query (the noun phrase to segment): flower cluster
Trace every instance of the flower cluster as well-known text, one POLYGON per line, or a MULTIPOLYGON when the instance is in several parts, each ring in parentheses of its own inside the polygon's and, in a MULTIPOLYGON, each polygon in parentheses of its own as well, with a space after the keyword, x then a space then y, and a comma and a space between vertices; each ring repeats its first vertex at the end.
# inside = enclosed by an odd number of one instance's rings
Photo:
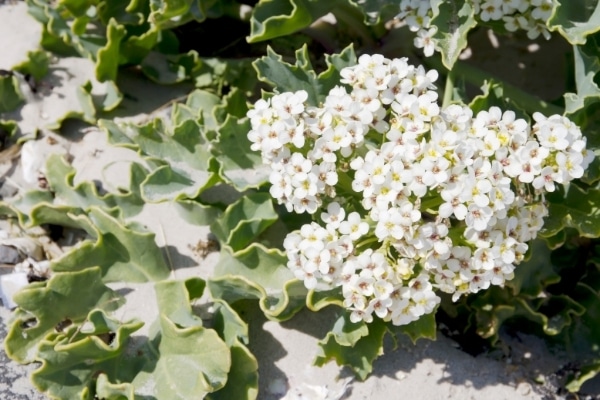
POLYGON ((593 157, 586 149, 586 141, 578 127, 565 117, 555 115, 548 118, 535 112, 533 127, 510 111, 502 112, 497 106, 474 114, 467 106, 453 105, 440 110, 434 84, 438 73, 409 65, 406 59, 391 60, 379 55, 362 55, 356 65, 342 70, 340 83, 347 85, 334 87, 319 107, 306 105, 307 92, 283 93, 258 102, 248 114, 253 129, 248 134, 253 149, 261 152, 264 162, 271 166, 271 195, 291 211, 315 214, 321 210, 319 223, 313 222, 288 235, 283 243, 289 259, 288 266, 307 288, 317 290, 339 289, 353 321, 372 321, 373 315, 397 325, 407 324, 434 310, 439 302, 436 290, 453 294, 453 299, 505 282, 513 277, 514 270, 542 226, 547 210, 544 204, 544 193, 581 176, 593 157))
MULTIPOLYGON (((531 39, 535 39, 541 34, 548 40, 550 36, 546 23, 553 11, 553 0, 471 0, 474 11, 480 20, 485 22, 494 21, 503 21, 506 30, 512 32, 523 30, 527 32, 527 36, 531 39)), ((400 5, 400 11, 396 18, 405 22, 409 29, 417 34, 414 40, 415 47, 423 49, 424 55, 428 57, 434 53, 436 27, 431 25, 431 20, 433 13, 430 0, 401 0, 400 5)))

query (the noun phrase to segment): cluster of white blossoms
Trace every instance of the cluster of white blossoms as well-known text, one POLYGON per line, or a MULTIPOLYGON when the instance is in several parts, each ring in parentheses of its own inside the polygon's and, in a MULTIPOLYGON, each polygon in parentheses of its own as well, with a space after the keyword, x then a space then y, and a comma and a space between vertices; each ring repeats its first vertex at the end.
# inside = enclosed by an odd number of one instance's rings
MULTIPOLYGON (((505 29, 510 32, 521 30, 526 31, 529 39, 536 39, 541 33, 546 39, 550 39, 550 33, 545 23, 551 15, 554 7, 552 0, 470 0, 475 13, 481 21, 487 22, 492 21, 503 21, 505 29)), ((424 55, 428 57, 434 53, 435 47, 435 41, 433 37, 437 31, 436 27, 431 25, 431 20, 433 13, 430 0, 401 0, 400 5, 400 13, 395 17, 405 22, 409 29, 417 34, 414 40, 415 47, 423 49, 424 55)))
POLYGON ((475 114, 466 106, 452 105, 440 110, 434 84, 438 73, 409 65, 406 59, 387 59, 380 55, 362 55, 355 66, 342 69, 340 82, 319 106, 307 106, 307 92, 283 93, 257 102, 255 108, 248 112, 252 127, 248 135, 254 150, 260 151, 264 162, 272 167, 270 194, 290 211, 314 213, 320 219, 288 235, 283 244, 289 259, 288 266, 307 288, 317 290, 339 289, 353 321, 372 321, 373 315, 397 325, 407 324, 435 310, 440 300, 435 290, 452 294, 454 300, 467 293, 474 293, 512 278, 515 268, 542 226, 547 210, 544 204, 544 193, 581 176, 593 157, 579 128, 565 117, 534 114, 535 125, 531 126, 512 112, 493 107, 475 114))

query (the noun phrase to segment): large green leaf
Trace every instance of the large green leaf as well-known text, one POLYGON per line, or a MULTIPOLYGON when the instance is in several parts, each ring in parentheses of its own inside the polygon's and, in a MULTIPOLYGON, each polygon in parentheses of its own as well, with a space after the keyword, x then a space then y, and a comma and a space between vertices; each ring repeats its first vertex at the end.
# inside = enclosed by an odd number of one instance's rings
POLYGON ((571 227, 577 229, 580 234, 585 237, 592 238, 600 237, 600 206, 598 202, 600 198, 600 190, 591 188, 586 190, 582 189, 575 183, 571 183, 567 188, 559 187, 555 192, 547 194, 545 199, 548 201, 549 213, 545 220, 544 226, 541 232, 542 236, 553 236, 566 227, 571 227))
POLYGON ((226 385, 221 389, 208 395, 206 399, 217 400, 228 400, 232 399, 241 400, 253 400, 257 398, 258 392, 258 363, 254 355, 242 344, 238 340, 230 347, 231 357, 231 367, 226 385))
POLYGON ((156 285, 156 290, 160 315, 159 331, 150 344, 157 357, 154 368, 141 371, 132 382, 137 387, 147 387, 150 383, 153 388, 151 395, 157 398, 180 399, 204 398, 208 394, 223 388, 232 365, 232 357, 228 347, 215 330, 204 328, 200 319, 192 313, 190 301, 201 296, 205 282, 196 277, 185 281, 161 282, 156 285))
POLYGON ((507 287, 511 288, 514 295, 517 296, 521 294, 533 298, 539 297, 545 291, 546 287, 560 281, 560 277, 554 269, 550 256, 551 252, 545 243, 541 240, 537 240, 530 243, 530 259, 520 264, 516 268, 514 278, 506 283, 507 287))
POLYGON ((143 206, 138 187, 142 180, 146 172, 139 164, 135 163, 130 164, 129 178, 131 191, 116 193, 111 193, 100 195, 95 184, 89 181, 84 181, 76 185, 74 183, 76 172, 75 168, 68 164, 64 157, 54 154, 48 158, 46 170, 46 177, 50 186, 54 193, 54 202, 57 204, 80 208, 86 210, 93 206, 104 208, 117 211, 124 217, 130 217, 138 214, 143 206))
POLYGON ((201 127, 196 120, 186 119, 170 131, 159 119, 145 125, 139 126, 131 124, 119 126, 113 122, 106 120, 100 121, 100 126, 107 132, 110 141, 114 144, 125 147, 135 149, 144 157, 159 167, 151 172, 141 186, 142 196, 146 201, 155 202, 181 198, 196 198, 202 190, 213 185, 216 178, 209 168, 211 160, 208 143, 202 132, 201 127))
POLYGON ((260 234, 277 220, 278 216, 273 207, 272 200, 268 193, 254 193, 243 197, 228 207, 220 218, 216 219, 211 225, 211 231, 222 243, 226 243, 234 252, 246 248, 260 234))
POLYGON ((247 39, 251 43, 272 39, 277 37, 289 35, 302 29, 310 25, 313 21, 329 12, 336 5, 337 1, 299 0, 262 0, 254 7, 251 19, 251 32, 247 39))
POLYGON ((122 297, 112 290, 104 285, 102 281, 100 268, 95 267, 75 272, 55 273, 50 280, 25 287, 13 297, 18 308, 5 341, 5 348, 8 355, 12 358, 22 363, 34 361, 37 356, 37 347, 44 338, 55 330, 58 325, 69 321, 76 322, 82 322, 87 316, 90 310, 97 308, 108 311, 116 309, 122 302, 122 297))
POLYGON ((205 285, 205 281, 199 278, 194 277, 183 281, 165 281, 156 283, 155 288, 157 295, 157 301, 160 312, 179 327, 188 328, 186 327, 202 326, 202 319, 192 313, 191 301, 200 298, 203 293, 205 285))
POLYGON ((368 324, 362 323, 355 323, 350 322, 348 317, 345 313, 336 323, 332 331, 324 339, 319 342, 319 350, 315 360, 315 365, 320 366, 334 359, 338 365, 350 367, 360 380, 365 380, 372 371, 372 365, 374 360, 378 357, 383 354, 383 340, 385 335, 388 330, 386 323, 379 319, 376 319, 372 322, 368 324))
MULTIPOLYGON (((124 382, 130 382, 148 360, 144 357, 127 354, 126 346, 132 333, 138 330, 144 323, 132 321, 123 324, 107 316, 102 310, 97 309, 90 312, 86 320, 85 329, 80 326, 71 326, 63 332, 54 332, 50 334, 41 342, 38 352, 38 357, 43 363, 41 367, 34 371, 31 377, 33 383, 41 391, 55 398, 66 399, 93 399, 96 394, 96 379, 99 374, 103 374, 105 380, 124 382)), ((99 383, 103 387, 106 392, 106 384, 99 383)))
POLYGON ((268 318, 276 320, 287 320, 304 306, 306 294, 306 290, 301 282, 295 279, 292 273, 286 266, 287 259, 281 251, 276 249, 268 249, 257 243, 252 243, 245 249, 235 252, 227 245, 222 245, 220 260, 215 267, 214 277, 207 282, 211 293, 214 298, 219 298, 231 303, 241 299, 258 299, 260 307, 268 318))
POLYGON ((460 54, 467 46, 467 36, 470 30, 474 28, 477 24, 474 11, 470 1, 464 0, 455 0, 451 1, 435 0, 430 2, 433 13, 431 21, 431 25, 438 28, 434 36, 437 42, 437 47, 442 56, 442 61, 447 69, 451 70, 454 64, 457 60, 460 54))
POLYGON ((92 266, 98 266, 102 268, 103 279, 108 282, 113 281, 140 282, 163 280, 169 275, 170 271, 160 250, 154 240, 156 234, 141 230, 137 225, 126 224, 111 216, 99 208, 93 207, 86 216, 75 217, 74 220, 81 222, 80 226, 88 232, 96 242, 86 241, 60 258, 52 261, 52 269, 56 271, 71 271, 80 270, 92 266))
POLYGON ((213 156, 217 159, 220 165, 219 174, 222 178, 240 192, 253 188, 257 188, 268 181, 270 169, 263 164, 259 153, 251 151, 250 146, 250 142, 247 138, 247 134, 250 129, 250 125, 247 119, 240 121, 235 117, 228 115, 224 123, 219 129, 218 134, 218 138, 213 147, 212 152, 213 156))
POLYGON ((584 44, 588 35, 592 34, 600 30, 600 2, 597 0, 573 1, 561 0, 555 0, 556 4, 550 17, 547 22, 547 25, 551 31, 559 31, 571 44, 584 44))

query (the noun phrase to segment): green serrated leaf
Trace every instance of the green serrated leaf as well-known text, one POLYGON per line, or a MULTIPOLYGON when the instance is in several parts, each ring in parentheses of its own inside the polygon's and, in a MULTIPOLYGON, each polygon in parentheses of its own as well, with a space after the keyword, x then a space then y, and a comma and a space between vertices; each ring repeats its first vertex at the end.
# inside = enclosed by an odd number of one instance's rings
POLYGON ((162 315, 167 317, 180 328, 187 328, 197 326, 202 326, 202 319, 192 313, 191 301, 202 296, 205 285, 205 281, 199 278, 190 278, 185 281, 165 281, 156 283, 155 288, 157 296, 158 307, 162 315))
POLYGON ((596 0, 577 2, 562 0, 555 0, 556 5, 553 9, 552 13, 547 22, 548 29, 552 31, 557 31, 572 44, 584 44, 588 35, 590 35, 600 30, 600 3, 596 0))
POLYGON ((258 299, 260 307, 268 318, 276 320, 287 320, 304 306, 306 294, 306 290, 301 282, 295 279, 292 273, 285 265, 288 259, 277 249, 268 249, 257 243, 252 243, 245 249, 234 253, 228 245, 222 245, 220 260, 215 267, 214 277, 207 282, 213 298, 219 298, 231 303, 241 299, 258 299))
POLYGON ((37 50, 27 52, 28 59, 25 61, 13 67, 13 70, 17 71, 23 74, 28 74, 32 76, 35 80, 39 80, 46 76, 48 69, 50 60, 48 52, 39 49, 37 50))
POLYGON ((160 354, 153 369, 140 372, 133 382, 137 388, 151 382, 154 386, 153 395, 158 399, 186 400, 190 399, 203 398, 208 394, 223 388, 228 378, 228 374, 232 366, 232 358, 230 350, 214 330, 198 326, 180 328, 165 316, 161 314, 160 321, 161 331, 158 342, 157 353, 160 354))
POLYGON ((320 291, 310 290, 307 295, 306 300, 306 304, 308 309, 312 311, 316 312, 330 305, 334 305, 336 306, 343 307, 343 296, 340 288, 330 290, 326 291, 320 291))
POLYGON ((145 125, 139 126, 128 124, 120 126, 110 121, 104 120, 100 122, 100 126, 107 132, 110 142, 119 146, 137 150, 139 154, 157 166, 147 177, 141 185, 141 192, 144 199, 150 202, 156 202, 186 198, 195 198, 205 189, 212 186, 220 180, 211 169, 211 155, 208 148, 208 143, 197 120, 185 119, 171 131, 158 119, 145 125))
POLYGON ((162 30, 174 27, 184 23, 191 18, 188 13, 193 2, 192 0, 166 0, 159 2, 150 2, 151 12, 148 18, 154 24, 162 30))
POLYGON ((567 93, 564 95, 565 101, 565 113, 572 114, 578 111, 586 108, 600 100, 600 89, 595 81, 595 77, 600 68, 600 61, 597 56, 598 42, 600 39, 600 35, 594 35, 583 45, 573 46, 575 75, 576 93, 567 93))
POLYGON ((138 370, 142 368, 146 361, 141 357, 134 357, 126 356, 126 346, 132 333, 138 330, 144 323, 132 321, 123 324, 109 317, 101 310, 92 310, 86 319, 85 328, 81 326, 71 326, 65 332, 51 333, 41 342, 38 352, 38 357, 43 363, 42 367, 34 371, 31 377, 33 383, 41 391, 54 397, 63 399, 92 398, 96 392, 96 377, 101 373, 104 377, 104 382, 98 382, 104 393, 110 392, 115 393, 115 389, 120 389, 117 393, 127 390, 131 392, 131 386, 127 384, 116 385, 108 384, 108 380, 123 382, 129 382, 134 378, 138 370))
POLYGON ((509 96, 503 83, 497 82, 491 80, 485 82, 481 89, 483 93, 477 96, 470 102, 469 106, 475 114, 480 111, 489 109, 494 106, 501 108, 503 110, 513 110, 519 118, 529 119, 526 112, 509 96))
POLYGON ((419 339, 424 339, 435 340, 437 333, 437 326, 435 318, 435 313, 430 313, 421 316, 418 320, 412 322, 406 325, 391 328, 389 328, 395 332, 404 334, 408 336, 414 345, 419 339))
POLYGON ((272 200, 269 194, 265 193, 254 193, 243 197, 228 207, 220 218, 214 221, 211 225, 211 232, 218 238, 221 243, 226 243, 234 252, 246 248, 260 234, 277 220, 278 216, 273 207, 272 200))
POLYGON ((506 283, 507 287, 511 288, 514 295, 517 296, 521 294, 535 298, 542 294, 547 286, 560 281, 560 277, 554 269, 550 256, 550 250, 543 241, 539 240, 530 243, 530 250, 532 257, 528 260, 520 264, 516 267, 514 278, 506 283))
POLYGON ((278 92, 294 92, 300 90, 305 90, 308 94, 308 103, 314 105, 318 105, 320 100, 327 94, 322 91, 316 75, 309 62, 308 49, 304 46, 295 52, 297 60, 295 65, 284 62, 281 56, 276 54, 270 47, 267 47, 267 55, 256 60, 253 64, 258 74, 259 80, 269 84, 276 88, 278 92))
POLYGON ((386 325, 381 319, 376 319, 367 325, 363 323, 355 324, 350 323, 346 317, 341 317, 344 318, 340 324, 340 318, 334 327, 334 333, 330 332, 324 339, 319 342, 319 351, 314 362, 316 366, 321 366, 334 359, 338 365, 350 367, 360 380, 364 380, 372 371, 372 365, 374 360, 378 357, 383 354, 383 341, 385 334, 388 330, 386 325))
MULTIPOLYGON (((55 200, 58 204, 81 208, 82 210, 86 210, 93 206, 102 207, 109 209, 117 209, 124 217, 128 217, 138 214, 143 206, 143 202, 139 196, 139 192, 117 193, 116 194, 110 193, 102 196, 98 194, 98 189, 92 182, 86 181, 74 185, 74 179, 77 171, 61 156, 55 154, 48 157, 46 168, 46 177, 50 186, 55 194, 55 200)), ((144 172, 139 164, 133 163, 130 167, 130 180, 132 187, 138 185, 144 172)))
POLYGON ((60 258, 52 261, 52 269, 56 271, 77 271, 92 266, 99 266, 102 270, 103 280, 107 282, 115 281, 136 282, 158 281, 168 277, 170 270, 154 240, 155 234, 141 230, 136 225, 126 224, 97 207, 91 207, 87 215, 73 216, 72 219, 76 222, 94 238, 96 242, 86 241, 60 258))
POLYGON ((240 121, 235 117, 228 115, 224 124, 220 127, 218 135, 218 141, 213 145, 212 153, 220 163, 219 175, 236 189, 241 192, 253 188, 257 188, 268 181, 270 170, 262 162, 261 156, 255 152, 251 151, 250 147, 251 143, 247 138, 247 134, 250 129, 250 125, 247 119, 240 121))
POLYGON ((455 0, 449 1, 439 0, 435 0, 431 2, 432 14, 431 25, 438 28, 433 37, 437 42, 436 48, 441 52, 443 65, 449 70, 452 69, 460 54, 467 46, 467 36, 470 30, 474 28, 477 24, 474 11, 470 1, 464 0, 455 0))
POLYGON ((81 322, 86 318, 90 310, 97 308, 104 310, 111 311, 119 307, 123 301, 122 297, 102 283, 100 268, 95 267, 80 271, 59 273, 54 274, 50 280, 36 285, 27 286, 14 296, 14 300, 21 312, 17 315, 11 326, 5 341, 5 350, 10 357, 22 363, 31 362, 36 358, 37 347, 48 334, 52 333, 57 325, 66 321, 81 322), (34 320, 35 325, 31 326, 29 320, 34 320))
POLYGON ((18 107, 24 102, 24 98, 19 87, 19 81, 15 76, 11 75, 7 75, 5 76, 0 76, 0 113, 12 111, 18 107))
POLYGON ((553 236, 566 227, 571 227, 577 229, 580 234, 585 237, 594 238, 600 237, 600 210, 596 200, 600 198, 600 190, 591 188, 586 190, 582 189, 573 182, 567 188, 559 187, 555 192, 547 194, 546 199, 548 202, 549 214, 546 218, 541 233, 545 237, 553 236))
POLYGON ((107 38, 106 45, 97 52, 97 58, 95 71, 96 77, 100 82, 109 81, 115 81, 117 76, 117 72, 120 61, 120 44, 126 34, 126 30, 124 26, 118 24, 115 19, 111 19, 108 24, 106 34, 107 38))
POLYGON ((104 372, 99 374, 96 381, 95 393, 98 398, 109 400, 135 400, 135 391, 133 386, 130 382, 118 383, 112 383, 104 372))
POLYGON ((321 93, 327 93, 336 86, 339 86, 341 77, 339 72, 344 68, 353 66, 357 64, 357 58, 355 53, 353 44, 350 44, 338 54, 325 54, 325 58, 327 69, 318 75, 318 79, 321 84, 321 93))
POLYGON ((249 43, 253 43, 267 40, 282 36, 286 36, 298 31, 308 26, 316 19, 326 14, 336 5, 336 1, 296 0, 261 0, 254 8, 251 18, 251 32, 247 39, 249 43))
POLYGON ((236 340, 236 342, 230 347, 232 364, 228 376, 227 384, 221 389, 208 395, 206 399, 215 400, 228 400, 232 399, 241 400, 253 400, 257 398, 258 392, 258 363, 254 355, 248 349, 248 348, 236 340))
POLYGON ((220 217, 222 210, 214 206, 202 204, 201 202, 194 200, 178 200, 175 204, 178 212, 185 220, 193 224, 204 226, 210 225, 215 220, 220 217))
POLYGON ((230 347, 239 342, 244 344, 248 344, 249 338, 248 324, 244 322, 238 314, 227 302, 220 299, 214 299, 214 303, 215 309, 213 315, 213 328, 218 332, 220 336, 230 347))

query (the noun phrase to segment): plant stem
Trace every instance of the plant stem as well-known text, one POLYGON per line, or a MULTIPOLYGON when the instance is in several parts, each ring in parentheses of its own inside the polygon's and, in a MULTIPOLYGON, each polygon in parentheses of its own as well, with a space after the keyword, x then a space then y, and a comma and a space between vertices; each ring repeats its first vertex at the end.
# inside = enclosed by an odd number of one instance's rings
POLYGON ((455 73, 454 70, 449 70, 446 78, 446 82, 444 90, 444 95, 442 101, 442 108, 445 108, 450 105, 453 99, 453 93, 455 85, 454 78, 455 73))

